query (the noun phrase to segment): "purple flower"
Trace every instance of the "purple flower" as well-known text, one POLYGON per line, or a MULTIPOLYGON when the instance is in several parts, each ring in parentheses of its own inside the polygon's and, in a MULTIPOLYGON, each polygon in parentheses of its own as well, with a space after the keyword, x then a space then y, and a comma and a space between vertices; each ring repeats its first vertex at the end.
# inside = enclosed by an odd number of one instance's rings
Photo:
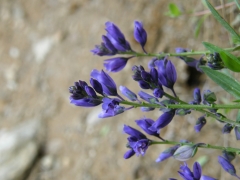
POLYGON ((234 166, 226 159, 220 156, 218 156, 218 161, 222 168, 227 172, 233 176, 240 178, 236 175, 236 171, 234 166))
POLYGON ((146 53, 145 49, 144 48, 145 45, 147 40, 147 34, 144 28, 143 27, 142 23, 138 21, 135 21, 134 24, 135 25, 134 32, 134 37, 137 42, 141 45, 144 52, 146 53))
POLYGON ((176 81, 177 77, 177 75, 176 70, 174 66, 170 60, 164 59, 166 60, 159 60, 155 62, 156 67, 157 65, 158 71, 158 76, 160 81, 162 85, 168 88, 173 89, 173 87, 176 81))
POLYGON ((175 152, 179 147, 179 145, 178 145, 171 147, 166 150, 162 152, 156 160, 156 162, 161 162, 171 157, 172 157, 175 152))
POLYGON ((157 98, 162 98, 164 94, 164 91, 160 88, 155 88, 153 92, 153 95, 157 98))
POLYGON ((137 100, 137 95, 126 87, 124 86, 120 86, 119 88, 122 94, 132 101, 137 101, 138 99, 137 100))
POLYGON ((91 77, 93 77, 95 79, 102 85, 103 91, 106 95, 115 96, 119 95, 117 94, 117 90, 116 85, 112 78, 106 73, 102 70, 100 73, 98 70, 94 69, 91 73, 91 77))
POLYGON ((127 51, 131 51, 131 49, 130 45, 126 40, 124 36, 120 30, 116 25, 111 22, 107 22, 105 23, 106 29, 105 29, 107 32, 107 36, 108 38, 116 49, 123 52, 127 51))
POLYGON ((156 104, 158 101, 158 99, 153 96, 150 95, 142 91, 139 91, 138 95, 141 96, 139 97, 150 103, 156 104))
POLYGON ((222 133, 224 134, 228 134, 232 131, 233 127, 231 124, 227 123, 227 125, 226 123, 222 129, 222 133))
POLYGON ((102 100, 98 98, 95 92, 91 87, 87 85, 87 83, 83 81, 78 81, 80 82, 75 82, 75 85, 70 87, 69 86, 69 91, 72 95, 70 97, 70 103, 71 103, 77 106, 89 107, 93 107, 98 105, 102 103, 102 100))
POLYGON ((193 171, 191 171, 189 167, 188 168, 186 161, 184 164, 180 166, 180 170, 178 172, 181 177, 185 180, 215 180, 217 179, 208 176, 202 175, 202 169, 199 163, 197 162, 194 163, 193 167, 193 171))
POLYGON ((200 116, 202 117, 199 117, 197 121, 195 126, 194 127, 194 128, 197 133, 201 131, 202 127, 206 124, 206 120, 204 116, 200 116))
POLYGON ((234 159, 235 159, 236 155, 237 154, 233 152, 229 152, 225 150, 222 152, 223 157, 230 162, 234 159))
POLYGON ((105 56, 111 56, 116 54, 117 53, 117 49, 115 49, 115 48, 107 37, 103 35, 102 37, 103 43, 102 41, 101 45, 97 45, 94 47, 96 48, 90 51, 93 52, 94 55, 105 56))
POLYGON ((157 131, 153 131, 149 130, 149 126, 150 128, 155 121, 151 119, 143 118, 144 119, 137 120, 135 121, 140 128, 144 130, 147 134, 155 136, 159 138, 159 133, 157 131))
POLYGON ((202 99, 201 100, 201 96, 200 89, 199 88, 195 88, 193 93, 194 101, 195 102, 198 104, 200 104, 202 99))
POLYGON ((115 55, 117 52, 117 50, 113 45, 107 36, 103 35, 102 38, 103 41, 105 46, 108 50, 109 52, 110 50, 111 54, 115 55))
POLYGON ((175 113, 174 109, 173 111, 166 112, 161 115, 152 125, 153 126, 149 127, 149 130, 154 131, 155 131, 159 132, 161 128, 163 128, 169 124, 172 120, 175 114, 175 113))
POLYGON ((240 127, 237 127, 237 125, 234 129, 235 131, 235 135, 237 140, 240 140, 240 127))
MULTIPOLYGON (((196 68, 196 67, 199 62, 199 60, 197 60, 191 57, 183 56, 178 56, 178 58, 179 58, 185 62, 188 66, 196 68)), ((184 48, 178 47, 179 48, 175 48, 175 52, 178 53, 184 53, 189 51, 189 50, 184 48)))
POLYGON ((92 78, 91 77, 90 82, 95 91, 100 94, 103 95, 103 89, 101 84, 96 80, 92 78))
POLYGON ((131 149, 124 154, 124 158, 127 159, 134 155, 136 153, 137 156, 141 155, 143 156, 146 152, 147 149, 150 144, 150 140, 148 140, 146 136, 139 131, 129 126, 125 125, 124 126, 123 130, 126 134, 131 135, 127 138, 128 140, 128 144, 127 146, 131 149))
POLYGON ((134 56, 126 58, 122 57, 118 57, 110 59, 105 60, 104 63, 104 67, 105 67, 107 71, 114 72, 118 72, 122 70, 126 65, 129 59, 133 57, 134 56))
POLYGON ((124 112, 125 111, 125 107, 119 105, 120 100, 115 98, 115 99, 106 98, 106 97, 102 99, 103 101, 102 107, 103 111, 97 116, 100 118, 105 118, 115 116, 119 114, 124 112))

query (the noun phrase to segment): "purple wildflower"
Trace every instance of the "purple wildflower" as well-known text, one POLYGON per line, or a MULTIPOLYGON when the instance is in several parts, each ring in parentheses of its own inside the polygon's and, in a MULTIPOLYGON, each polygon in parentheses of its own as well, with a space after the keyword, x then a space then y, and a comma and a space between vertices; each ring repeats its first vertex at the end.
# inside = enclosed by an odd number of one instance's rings
POLYGON ((127 159, 134 155, 136 153, 137 156, 141 155, 143 156, 146 152, 147 149, 150 144, 150 140, 143 134, 139 131, 129 126, 125 125, 124 126, 123 130, 126 134, 131 135, 127 138, 128 140, 128 144, 127 146, 131 149, 124 154, 124 158, 127 159))
POLYGON ((161 162, 171 157, 172 157, 175 152, 179 147, 181 145, 177 145, 172 147, 171 147, 162 152, 156 160, 156 162, 161 162))
POLYGON ((195 126, 194 127, 194 128, 197 133, 201 131, 202 127, 206 124, 206 120, 204 116, 200 116, 202 117, 199 117, 197 121, 195 126))
POLYGON ((132 101, 137 101, 138 99, 137 100, 137 95, 126 87, 124 86, 120 86, 119 88, 122 94, 132 101))
POLYGON ((159 102, 158 99, 153 96, 150 95, 142 91, 139 91, 138 95, 141 96, 139 97, 150 103, 158 104, 157 103, 159 102))
POLYGON ((218 156, 218 161, 222 168, 227 172, 233 176, 240 178, 236 175, 236 171, 234 166, 226 159, 220 156, 218 156))
POLYGON ((144 119, 140 119, 135 121, 140 128, 144 130, 147 134, 155 136, 159 138, 159 133, 157 131, 153 131, 149 130, 149 126, 150 128, 155 121, 151 119, 143 118, 144 119))
POLYGON ((223 134, 228 134, 232 131, 233 127, 231 124, 227 123, 223 126, 222 131, 223 134))
POLYGON ((106 29, 105 29, 107 32, 107 36, 108 38, 116 49, 123 52, 127 51, 131 51, 131 49, 130 44, 126 40, 123 34, 117 26, 111 22, 107 22, 105 23, 106 29))
POLYGON ((235 135, 237 140, 240 140, 240 127, 237 127, 237 125, 234 129, 235 131, 235 135))
MULTIPOLYGON (((196 67, 199 62, 199 60, 197 60, 191 57, 183 56, 178 56, 178 58, 179 58, 185 62, 188 66, 196 68, 196 67)), ((178 47, 179 48, 175 48, 175 52, 178 53, 184 53, 189 51, 189 50, 184 48, 178 47)))
POLYGON ((147 40, 147 34, 144 28, 143 27, 142 23, 138 21, 135 21, 134 24, 135 25, 134 32, 134 37, 136 41, 140 44, 144 52, 146 53, 145 49, 144 48, 145 45, 147 40))
POLYGON ((152 126, 148 128, 152 131, 156 131, 159 132, 160 130, 161 129, 168 125, 172 120, 175 114, 175 112, 173 109, 172 111, 166 112, 161 115, 152 125, 152 126))
POLYGON ((100 118, 105 118, 115 116, 119 114, 124 112, 125 111, 125 107, 119 105, 119 103, 121 100, 114 98, 115 99, 106 98, 106 97, 102 99, 103 101, 102 107, 103 111, 97 116, 100 118))
POLYGON ((180 166, 180 170, 178 172, 181 177, 185 180, 215 180, 217 179, 204 175, 202 175, 202 169, 199 163, 197 162, 194 163, 193 167, 193 171, 191 171, 187 165, 186 161, 184 164, 180 166))
POLYGON ((110 59, 105 60, 104 63, 104 67, 105 67, 107 71, 112 72, 118 72, 122 70, 126 65, 129 59, 133 57, 134 56, 126 58, 122 57, 118 57, 110 59))
POLYGON ((157 65, 158 71, 158 76, 160 81, 162 85, 166 87, 171 89, 172 90, 177 78, 177 75, 176 70, 174 66, 170 60, 164 59, 166 60, 159 60, 155 62, 156 67, 157 65))
POLYGON ((91 73, 91 77, 93 77, 95 79, 102 85, 103 91, 106 95, 114 96, 118 96, 116 85, 112 78, 106 73, 102 70, 100 73, 98 70, 94 69, 91 73))
POLYGON ((70 87, 69 86, 69 91, 72 95, 70 97, 70 103, 71 103, 77 106, 89 107, 93 107, 98 105, 102 103, 102 100, 98 98, 95 92, 91 87, 87 85, 87 83, 83 81, 78 81, 80 82, 75 82, 75 85, 70 87))

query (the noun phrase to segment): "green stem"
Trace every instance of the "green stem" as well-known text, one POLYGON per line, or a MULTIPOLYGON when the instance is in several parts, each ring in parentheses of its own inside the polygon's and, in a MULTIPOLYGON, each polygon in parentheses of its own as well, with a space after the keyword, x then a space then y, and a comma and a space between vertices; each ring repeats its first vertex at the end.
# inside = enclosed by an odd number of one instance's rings
MULTIPOLYGON (((228 152, 233 152, 237 154, 240 154, 240 149, 236 148, 228 147, 219 146, 215 146, 210 144, 202 144, 197 147, 202 148, 212 149, 223 150, 221 151, 226 150, 228 152)), ((159 142, 157 141, 152 141, 151 139, 151 145, 158 144, 167 144, 176 145, 180 144, 181 146, 184 145, 194 145, 194 144, 190 142, 188 143, 183 143, 172 141, 166 141, 168 140, 159 142)))
POLYGON ((144 102, 140 103, 131 102, 127 101, 122 101, 120 102, 121 104, 130 105, 136 108, 139 107, 145 107, 160 108, 179 109, 192 109, 203 113, 207 116, 211 117, 215 119, 218 119, 225 122, 225 123, 229 123, 235 126, 236 126, 240 127, 240 124, 237 122, 229 119, 223 116, 219 117, 216 116, 216 114, 212 113, 204 109, 240 109, 240 103, 236 104, 222 105, 218 105, 212 104, 211 106, 205 105, 191 105, 181 100, 177 97, 171 96, 170 94, 166 93, 164 93, 164 96, 175 101, 179 103, 180 104, 169 104, 165 107, 162 106, 158 104, 153 104, 144 102))
MULTIPOLYGON (((122 52, 118 54, 121 54, 132 55, 136 57, 154 57, 161 58, 167 56, 171 57, 172 56, 188 56, 199 55, 203 55, 210 54, 211 52, 207 50, 205 51, 193 51, 193 50, 189 52, 179 53, 162 53, 158 54, 152 53, 141 53, 132 51, 126 52, 122 52)), ((234 46, 233 48, 227 48, 223 49, 230 52, 236 50, 234 46)))

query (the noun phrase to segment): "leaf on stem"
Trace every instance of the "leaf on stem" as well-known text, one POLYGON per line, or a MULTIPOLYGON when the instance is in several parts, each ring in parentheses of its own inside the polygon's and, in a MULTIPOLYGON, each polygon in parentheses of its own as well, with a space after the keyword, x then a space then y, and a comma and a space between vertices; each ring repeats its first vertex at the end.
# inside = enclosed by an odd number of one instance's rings
POLYGON ((220 86, 226 91, 235 97, 239 99, 240 97, 240 83, 235 79, 229 76, 222 72, 210 69, 209 67, 204 66, 200 66, 200 67, 207 76, 209 77, 216 83, 220 86))
POLYGON ((206 3, 212 14, 223 27, 236 38, 240 40, 240 37, 238 33, 236 33, 234 29, 224 20, 216 10, 208 1, 209 0, 205 0, 206 3))
POLYGON ((206 48, 212 52, 217 52, 221 55, 220 56, 224 63, 225 67, 226 67, 231 70, 235 72, 240 72, 240 60, 235 56, 229 52, 217 46, 207 42, 203 42, 203 44, 206 48))
POLYGON ((169 11, 164 14, 173 18, 177 17, 181 15, 181 12, 176 4, 172 3, 170 3, 168 7, 169 11))

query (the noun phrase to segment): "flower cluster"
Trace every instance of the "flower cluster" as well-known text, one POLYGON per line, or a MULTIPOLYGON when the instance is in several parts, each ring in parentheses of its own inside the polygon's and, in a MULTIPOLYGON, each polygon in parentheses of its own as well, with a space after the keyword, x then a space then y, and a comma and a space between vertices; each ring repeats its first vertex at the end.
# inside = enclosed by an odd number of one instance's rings
MULTIPOLYGON (((199 111, 203 113, 196 121, 194 128, 198 134, 207 122, 206 117, 210 116, 225 124, 222 129, 222 133, 230 133, 233 128, 238 141, 240 138, 240 124, 240 118, 234 123, 218 112, 218 108, 215 108, 217 99, 215 93, 209 90, 205 90, 201 93, 200 88, 195 88, 193 92, 193 100, 188 103, 180 100, 174 88, 177 78, 177 72, 174 65, 167 55, 156 54, 150 61, 148 65, 148 70, 139 64, 132 67, 132 79, 137 82, 141 90, 137 93, 122 85, 118 87, 121 93, 128 99, 126 100, 119 95, 116 84, 109 74, 104 71, 92 70, 90 81, 91 86, 84 81, 79 81, 69 88, 70 96, 70 102, 76 106, 93 107, 102 104, 102 111, 97 117, 102 118, 113 117, 133 108, 139 107, 144 112, 152 111, 158 109, 163 113, 155 120, 146 117, 136 120, 136 125, 148 135, 162 141, 160 142, 150 139, 144 134, 138 130, 125 124, 122 131, 129 135, 127 139, 127 147, 129 150, 124 154, 124 158, 128 159, 134 155, 140 156, 144 156, 148 148, 154 144, 172 144, 175 145, 162 152, 156 160, 156 162, 161 162, 171 157, 177 160, 186 162, 180 167, 179 174, 184 180, 215 180, 208 176, 202 175, 202 170, 200 164, 195 161, 192 172, 187 165, 186 161, 194 156, 199 148, 208 148, 211 146, 204 143, 192 143, 185 140, 178 142, 172 142, 166 140, 160 136, 161 130, 171 123, 176 114, 182 116, 189 114, 199 106, 204 107, 199 111), (169 89, 171 94, 168 93, 169 89)), ((135 20, 133 34, 135 39, 140 45, 143 51, 142 54, 134 51, 119 28, 113 22, 106 22, 105 25, 106 34, 102 36, 102 42, 91 51, 94 55, 103 56, 111 56, 120 55, 120 57, 114 57, 110 59, 106 59, 103 64, 106 70, 110 72, 119 72, 124 68, 129 60, 140 55, 145 56, 152 56, 152 54, 148 54, 145 48, 147 41, 147 34, 141 22, 135 20), (123 55, 129 55, 125 58, 123 55)), ((217 70, 224 68, 225 66, 219 53, 215 52, 208 54, 206 57, 202 56, 199 60, 185 55, 191 52, 191 50, 179 47, 175 49, 175 56, 181 59, 189 66, 194 67, 199 71, 203 72, 201 66, 205 65, 212 69, 217 70)), ((239 178, 234 167, 230 162, 235 158, 237 150, 224 148, 223 155, 218 157, 218 161, 224 170, 233 176, 239 178)))

